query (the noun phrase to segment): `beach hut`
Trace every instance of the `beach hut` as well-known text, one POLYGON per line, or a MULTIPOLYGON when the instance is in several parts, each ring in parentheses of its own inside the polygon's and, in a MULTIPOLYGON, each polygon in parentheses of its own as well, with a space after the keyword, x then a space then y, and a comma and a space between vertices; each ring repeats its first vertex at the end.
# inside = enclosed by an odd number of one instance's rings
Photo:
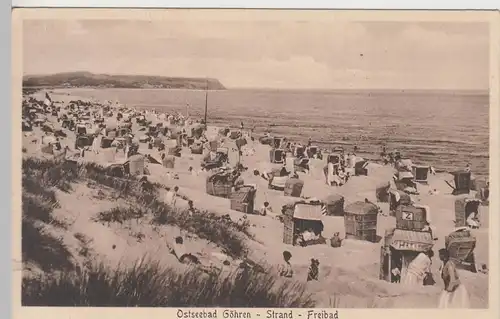
POLYGON ((404 191, 410 188, 417 190, 417 186, 415 182, 414 181, 414 176, 411 172, 407 171, 398 171, 395 176, 395 183, 397 190, 404 191))
POLYGON ((332 153, 327 155, 327 164, 331 162, 332 164, 336 165, 340 165, 341 163, 341 159, 342 157, 340 153, 332 153))
POLYGON ((84 124, 80 124, 82 123, 78 124, 77 123, 76 130, 76 134, 87 134, 87 126, 84 124))
POLYGON ((111 139, 113 139, 117 137, 117 131, 115 130, 110 130, 106 129, 106 136, 111 139))
POLYGON ((271 145, 272 147, 273 143, 273 138, 268 136, 264 136, 259 138, 259 142, 264 145, 271 145))
POLYGON ((357 161, 354 166, 354 170, 355 176, 366 176, 368 175, 368 171, 367 167, 369 163, 369 162, 365 160, 360 160, 362 161, 357 161))
POLYGON ((377 202, 389 202, 390 196, 389 190, 391 186, 390 182, 387 182, 380 184, 376 187, 375 194, 377 202))
POLYGON ((203 133, 205 128, 204 125, 200 124, 196 125, 194 125, 191 129, 191 136, 196 139, 198 139, 202 137, 203 133))
POLYGON ((426 208, 421 206, 420 207, 412 205, 399 205, 396 210, 396 228, 405 230, 418 231, 422 231, 426 225, 428 212, 426 208))
POLYGON ((312 145, 308 147, 307 146, 306 153, 309 158, 313 158, 322 159, 322 156, 319 147, 315 145, 312 145))
POLYGON ((343 196, 339 194, 331 194, 325 199, 324 203, 326 207, 326 215, 331 216, 344 216, 344 206, 345 200, 343 196))
POLYGON ((283 242, 288 245, 295 245, 301 243, 302 246, 313 244, 326 243, 326 240, 321 235, 324 228, 322 217, 322 203, 318 201, 308 200, 301 200, 299 201, 294 201, 285 205, 282 207, 284 231, 283 232, 283 242), (310 238, 304 238, 304 232, 308 232, 310 238))
POLYGON ((378 208, 375 204, 363 201, 357 201, 346 206, 344 210, 344 219, 346 238, 350 238, 374 242, 377 240, 376 229, 377 231, 377 226, 378 208))
POLYGON ((384 242, 381 248, 380 261, 380 274, 379 279, 395 283, 397 281, 397 277, 393 274, 392 270, 396 268, 401 272, 401 277, 406 274, 408 265, 419 253, 427 251, 433 247, 434 242, 430 233, 428 232, 420 232, 408 230, 403 230, 395 228, 392 228, 385 231, 384 242))
POLYGON ((230 200, 230 209, 248 214, 254 214, 254 202, 257 190, 254 186, 250 185, 243 185, 234 189, 229 196, 230 200))
POLYGON ((301 180, 297 178, 290 178, 285 181, 284 195, 287 196, 296 197, 300 197, 302 193, 302 190, 304 186, 304 181, 301 180))
POLYGON ((401 205, 411 205, 412 201, 410 195, 404 192, 405 191, 395 190, 391 190, 393 189, 389 190, 389 208, 390 214, 391 216, 395 216, 397 207, 401 205))
POLYGON ((93 142, 93 137, 85 135, 80 135, 79 137, 78 135, 75 141, 75 149, 83 148, 87 146, 91 146, 93 142))
POLYGON ((412 170, 413 164, 410 158, 403 158, 398 161, 396 161, 395 166, 396 170, 401 171, 406 171, 411 172, 412 170))
POLYGON ((218 140, 212 140, 210 141, 209 142, 209 149, 210 151, 214 151, 214 152, 218 149, 220 144, 218 140))
POLYGON ((282 149, 271 149, 269 153, 270 155, 270 162, 273 163, 284 163, 284 159, 285 151, 282 149))
POLYGON ((413 172, 415 182, 426 184, 428 183, 428 180, 429 166, 417 165, 413 165, 412 168, 412 174, 413 172))
POLYGON ((298 172, 304 172, 309 170, 310 168, 309 164, 310 160, 309 158, 295 158, 293 159, 294 163, 294 170, 298 172))
POLYGON ((445 237, 445 246, 449 253, 450 259, 454 261, 458 268, 460 268, 475 272, 476 270, 475 265, 475 261, 474 250, 476 246, 476 239, 466 227, 457 229, 445 237))
POLYGON ((100 143, 100 147, 104 149, 104 148, 108 148, 111 147, 114 140, 110 138, 106 137, 102 137, 100 143))
POLYGON ((162 165, 166 168, 173 169, 175 165, 175 156, 171 155, 167 155, 163 158, 162 163, 162 165))
POLYGON ((463 196, 455 200, 455 227, 459 227, 466 226, 466 221, 470 214, 475 213, 479 213, 479 207, 482 202, 478 199, 467 196, 463 196))
POLYGON ((200 142, 196 142, 191 145, 190 148, 192 154, 203 154, 204 145, 200 142))
POLYGON ((288 181, 289 177, 287 176, 282 176, 275 174, 274 174, 269 178, 268 188, 274 190, 284 191, 286 186, 286 182, 288 181))
POLYGON ((127 162, 128 164, 129 169, 129 173, 132 175, 143 175, 145 170, 145 158, 143 155, 137 154, 138 155, 133 155, 129 157, 127 162))
POLYGON ((43 123, 42 127, 42 131, 44 132, 53 133, 55 129, 54 130, 54 125, 51 123, 45 122, 47 123, 43 123))
POLYGON ((148 134, 154 134, 156 133, 158 128, 156 124, 151 123, 148 127, 148 134))
POLYGON ((206 193, 210 195, 225 198, 229 198, 232 192, 233 182, 230 177, 228 173, 216 173, 207 177, 206 182, 206 193))
POLYGON ((272 137, 272 142, 271 146, 276 149, 278 149, 283 148, 284 138, 280 137, 272 137))
POLYGON ((454 185, 455 183, 454 189, 452 193, 454 195, 469 194, 470 190, 471 182, 471 172, 461 171, 456 171, 451 173, 454 177, 454 185))
POLYGON ((301 145, 296 145, 293 149, 293 153, 296 158, 301 158, 306 156, 306 147, 301 145))

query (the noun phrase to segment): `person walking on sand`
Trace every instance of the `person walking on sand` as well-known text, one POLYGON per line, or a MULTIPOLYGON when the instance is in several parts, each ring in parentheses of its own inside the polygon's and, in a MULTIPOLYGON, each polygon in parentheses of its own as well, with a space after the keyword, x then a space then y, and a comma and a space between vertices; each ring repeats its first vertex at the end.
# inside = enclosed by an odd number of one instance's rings
POLYGON ((189 216, 192 216, 197 213, 197 209, 194 206, 194 202, 191 200, 189 200, 188 203, 188 212, 189 216))
POLYGON ((311 258, 311 263, 309 267, 308 272, 307 281, 311 281, 314 280, 318 281, 319 273, 319 260, 313 258, 312 260, 311 258))
POLYGON ((401 281, 403 284, 410 285, 416 285, 423 286, 423 282, 427 274, 431 272, 431 268, 432 261, 431 259, 434 255, 432 250, 429 250, 424 253, 420 253, 409 265, 406 272, 401 281))
POLYGON ((441 274, 444 284, 444 288, 440 296, 438 308, 469 308, 470 306, 469 295, 465 287, 460 281, 455 264, 450 258, 449 253, 447 249, 439 249, 439 257, 443 263, 441 274))
POLYGON ((283 254, 284 264, 280 265, 279 270, 279 275, 283 277, 291 278, 293 275, 293 271, 292 267, 290 263, 290 260, 292 256, 290 252, 288 251, 284 251, 283 254))

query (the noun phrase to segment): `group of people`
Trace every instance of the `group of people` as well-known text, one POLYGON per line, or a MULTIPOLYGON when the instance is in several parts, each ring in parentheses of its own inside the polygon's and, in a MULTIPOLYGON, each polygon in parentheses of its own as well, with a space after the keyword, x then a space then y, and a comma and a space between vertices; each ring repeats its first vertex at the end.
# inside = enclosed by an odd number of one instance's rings
MULTIPOLYGON (((449 251, 443 248, 439 250, 439 257, 441 264, 439 270, 444 286, 439 299, 439 308, 467 308, 470 306, 469 295, 465 287, 460 280, 455 262, 450 257, 449 251)), ((403 274, 401 263, 395 263, 391 271, 393 282, 400 282, 405 285, 418 285, 416 286, 433 285, 436 283, 433 277, 431 268, 434 255, 432 249, 418 254, 409 264, 403 274)))
POLYGON ((347 182, 352 175, 355 175, 355 166, 357 159, 355 152, 350 152, 346 153, 342 150, 338 155, 335 162, 332 160, 328 160, 325 172, 327 185, 332 186, 341 186, 347 183, 347 182))
MULTIPOLYGON (((294 272, 290 261, 292 257, 291 253, 288 251, 283 251, 283 258, 284 262, 278 267, 278 272, 281 277, 290 278, 294 277, 294 272)), ((320 263, 318 259, 312 258, 309 266, 306 281, 319 281, 319 267, 320 263)))

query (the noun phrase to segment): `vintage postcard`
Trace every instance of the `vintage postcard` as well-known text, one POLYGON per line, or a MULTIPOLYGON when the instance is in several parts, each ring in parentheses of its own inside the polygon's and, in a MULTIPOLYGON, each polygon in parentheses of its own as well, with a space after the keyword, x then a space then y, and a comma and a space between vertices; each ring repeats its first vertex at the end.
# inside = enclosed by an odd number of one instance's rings
POLYGON ((265 10, 174 10, 18 9, 13 12, 13 55, 14 165, 13 198, 18 205, 14 212, 15 314, 19 317, 37 316, 82 318, 104 316, 175 318, 240 318, 305 319, 367 317, 363 309, 370 308, 370 316, 401 317, 429 315, 452 318, 467 309, 477 318, 497 317, 498 281, 498 197, 498 162, 498 14, 491 12, 404 12, 265 10))

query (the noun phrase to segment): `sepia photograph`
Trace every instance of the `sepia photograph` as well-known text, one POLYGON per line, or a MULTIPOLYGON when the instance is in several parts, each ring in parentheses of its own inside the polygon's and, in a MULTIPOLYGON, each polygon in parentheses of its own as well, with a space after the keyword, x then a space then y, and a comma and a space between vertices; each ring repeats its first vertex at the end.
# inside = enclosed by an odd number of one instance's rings
MULTIPOLYGON (((22 87, 18 113, 21 172, 19 227, 21 303, 22 307, 71 307, 340 308, 427 309, 458 308, 489 309, 491 267, 495 271, 490 251, 490 75, 490 18, 443 20, 416 13, 410 18, 378 18, 352 13, 347 17, 334 11, 240 10, 156 10, 169 13, 159 18, 145 13, 121 17, 48 15, 23 17, 19 34, 22 87)), ((291 311, 268 310, 265 318, 292 319, 291 311)), ((223 318, 248 318, 239 313, 223 318)), ((208 309, 202 318, 213 318, 208 309)))

